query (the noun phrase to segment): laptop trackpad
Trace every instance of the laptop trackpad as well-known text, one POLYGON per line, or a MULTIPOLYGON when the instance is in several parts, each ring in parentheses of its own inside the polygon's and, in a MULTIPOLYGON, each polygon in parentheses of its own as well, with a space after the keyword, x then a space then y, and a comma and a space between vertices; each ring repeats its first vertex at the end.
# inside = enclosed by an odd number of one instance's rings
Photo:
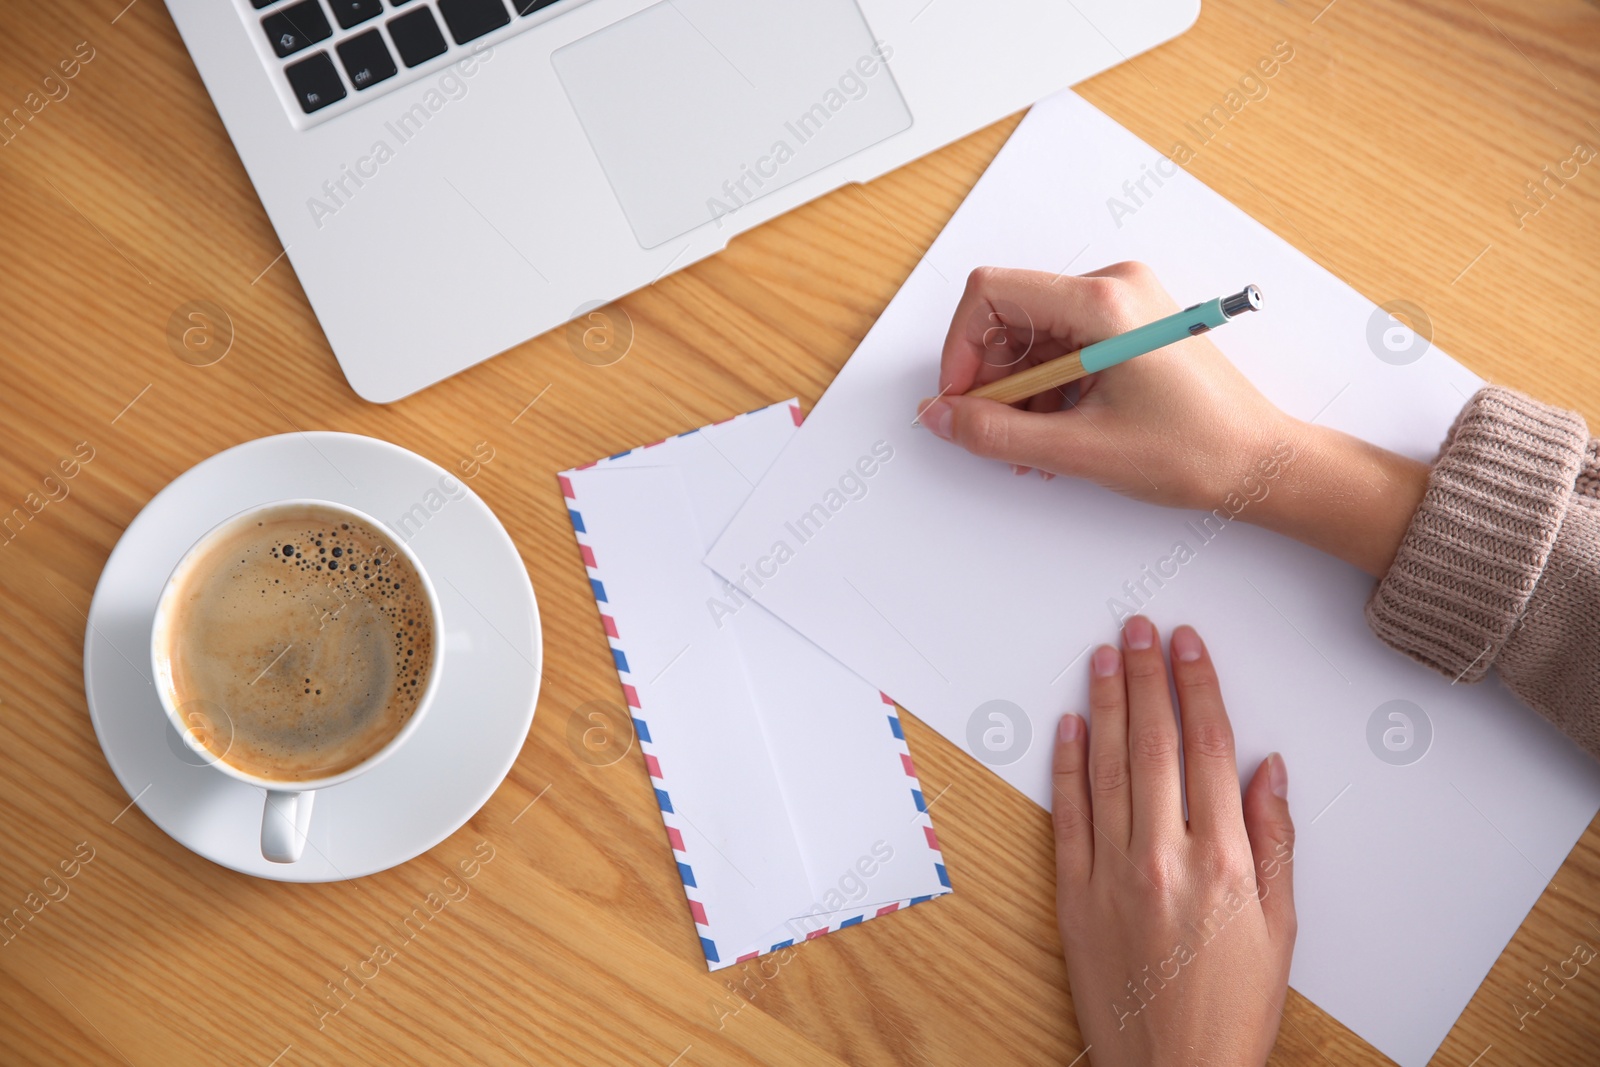
POLYGON ((876 44, 854 0, 665 0, 552 53, 553 65, 641 246, 653 248, 910 127, 911 114, 883 60, 891 49, 876 44))

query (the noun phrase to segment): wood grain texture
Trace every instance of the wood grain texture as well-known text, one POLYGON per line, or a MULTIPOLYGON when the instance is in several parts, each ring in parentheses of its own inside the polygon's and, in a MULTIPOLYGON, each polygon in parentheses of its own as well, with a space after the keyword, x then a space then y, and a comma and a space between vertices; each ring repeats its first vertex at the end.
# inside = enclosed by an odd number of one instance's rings
POLYGON ((1084 369, 1080 349, 1008 375, 975 389, 970 390, 966 395, 991 399, 1008 404, 1014 403, 1083 378, 1088 373, 1084 369))
MULTIPOLYGON (((706 973, 638 753, 604 768, 578 760, 565 739, 574 708, 618 696, 617 681, 552 472, 790 395, 815 402, 1013 127, 1015 116, 863 187, 847 187, 735 240, 724 253, 620 301, 637 337, 623 361, 601 369, 577 359, 559 330, 391 408, 364 404, 347 388, 165 9, 155 0, 74 0, 0 7, 0 110, 9 111, 84 40, 95 56, 0 154, 0 512, 20 505, 79 440, 96 456, 0 553, 0 913, 21 905, 63 861, 93 851, 58 899, 0 949, 0 1059, 7 1063, 279 1063, 1069 1064, 1081 1051, 1054 923, 1048 817, 915 719, 907 727, 957 891, 953 896, 806 946, 782 967, 706 973), (252 880, 189 854, 134 809, 106 765, 85 711, 81 661, 87 605, 118 533, 168 480, 221 448, 293 428, 343 429, 389 439, 449 466, 485 440, 497 456, 472 483, 510 528, 538 591, 546 625, 546 670, 537 719, 508 781, 465 828, 416 862, 352 883, 298 887, 252 880), (225 306, 238 336, 224 361, 199 369, 174 358, 164 336, 173 309, 198 298, 225 306), (403 943, 396 926, 485 842, 493 852, 462 898, 403 943), (333 1016, 323 994, 381 942, 398 953, 333 1016)), ((1081 86, 1088 99, 1165 150, 1284 40, 1295 56, 1187 167, 1370 298, 1412 300, 1430 315, 1437 343, 1483 375, 1599 418, 1600 163, 1589 164, 1533 211, 1523 187, 1600 135, 1600 8, 1584 0, 1212 1, 1186 36, 1081 86)), ((1449 1066, 1600 1062, 1600 977, 1585 970, 1519 1029, 1525 986, 1599 936, 1600 836, 1592 826, 1501 958, 1436 1059, 1449 1066)), ((1306 1001, 1291 994, 1274 1064, 1380 1064, 1383 1058, 1306 1001)))

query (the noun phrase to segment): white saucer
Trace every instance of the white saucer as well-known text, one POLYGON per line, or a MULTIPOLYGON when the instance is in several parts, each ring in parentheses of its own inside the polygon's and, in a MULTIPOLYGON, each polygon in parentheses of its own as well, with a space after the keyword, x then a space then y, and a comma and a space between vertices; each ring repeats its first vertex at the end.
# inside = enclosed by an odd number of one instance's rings
POLYGON ((216 863, 259 877, 298 882, 331 881, 371 874, 410 860, 451 835, 482 807, 509 772, 531 727, 542 671, 542 631, 532 587, 516 547, 492 511, 458 476, 396 445, 359 435, 313 431, 251 440, 205 460, 162 489, 129 525, 105 565, 91 605, 84 657, 86 693, 92 720, 110 765, 124 788, 153 822, 181 844, 216 863), (417 553, 438 590, 444 618, 444 654, 439 691, 421 727, 391 758, 355 780, 318 792, 304 857, 289 865, 262 858, 259 844, 264 792, 215 771, 184 745, 165 717, 151 681, 150 648, 153 614, 163 584, 185 550, 216 523, 250 506, 278 499, 309 497, 342 502, 381 519, 417 553))

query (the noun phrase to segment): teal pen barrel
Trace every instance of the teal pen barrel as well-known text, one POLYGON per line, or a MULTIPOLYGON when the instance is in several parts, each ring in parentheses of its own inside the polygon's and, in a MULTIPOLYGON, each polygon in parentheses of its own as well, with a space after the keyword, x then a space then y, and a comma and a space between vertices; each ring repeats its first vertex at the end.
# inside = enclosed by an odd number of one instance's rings
POLYGON ((1229 318, 1222 308, 1223 298, 1218 298, 1086 347, 1079 354, 1085 373, 1094 373, 1137 356, 1177 342, 1199 332, 1222 325, 1229 318))

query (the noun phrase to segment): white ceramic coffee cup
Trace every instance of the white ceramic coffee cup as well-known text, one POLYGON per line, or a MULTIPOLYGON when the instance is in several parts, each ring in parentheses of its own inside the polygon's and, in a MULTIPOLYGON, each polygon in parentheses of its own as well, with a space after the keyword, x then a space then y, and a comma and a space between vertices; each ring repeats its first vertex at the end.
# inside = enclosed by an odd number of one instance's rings
POLYGON ((290 499, 252 507, 219 523, 190 547, 166 581, 156 609, 152 632, 151 653, 156 687, 164 712, 186 746, 223 774, 266 791, 260 837, 262 856, 272 862, 289 863, 299 860, 308 834, 315 792, 351 780, 381 764, 416 732, 436 693, 441 672, 444 638, 442 614, 436 590, 419 558, 380 521, 352 507, 321 499, 290 499), (212 752, 194 732, 208 727, 204 712, 186 711, 175 704, 168 636, 175 594, 190 568, 216 542, 245 525, 286 512, 314 508, 360 523, 378 534, 413 567, 428 605, 433 630, 432 657, 428 665, 427 682, 407 722, 383 748, 358 764, 339 773, 311 780, 275 780, 243 772, 212 752))

